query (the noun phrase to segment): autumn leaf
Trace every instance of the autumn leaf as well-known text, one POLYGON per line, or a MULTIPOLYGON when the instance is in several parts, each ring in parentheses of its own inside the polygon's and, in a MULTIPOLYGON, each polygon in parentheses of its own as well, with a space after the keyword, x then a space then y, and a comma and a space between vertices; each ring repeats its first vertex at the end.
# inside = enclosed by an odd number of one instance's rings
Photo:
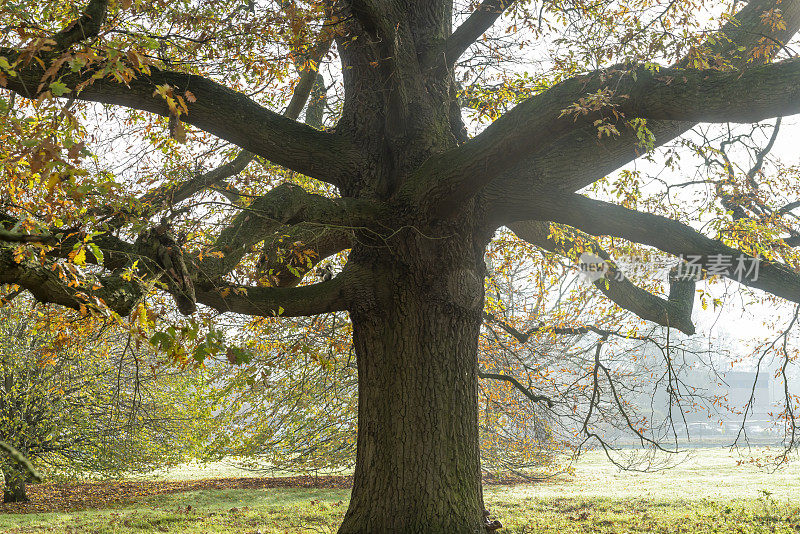
POLYGON ((73 257, 72 259, 73 263, 81 266, 85 266, 86 262, 86 250, 84 247, 80 247, 73 257))
POLYGON ((55 188, 60 181, 60 177, 57 173, 50 174, 47 184, 47 194, 52 195, 55 188))
POLYGON ((180 143, 185 143, 187 139, 186 129, 176 114, 171 114, 169 120, 170 134, 174 139, 180 143))
POLYGON ((85 147, 85 142, 74 143, 68 150, 67 154, 70 159, 77 160, 80 156, 85 147))

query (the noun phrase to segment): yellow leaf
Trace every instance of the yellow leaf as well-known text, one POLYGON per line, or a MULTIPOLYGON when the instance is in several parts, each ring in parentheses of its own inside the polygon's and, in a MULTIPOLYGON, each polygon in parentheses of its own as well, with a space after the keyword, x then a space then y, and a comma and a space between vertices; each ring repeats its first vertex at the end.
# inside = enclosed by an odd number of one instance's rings
POLYGON ((60 177, 58 173, 52 173, 49 178, 47 184, 47 194, 51 196, 56 186, 60 182, 60 177))
POLYGON ((131 64, 135 66, 139 66, 140 64, 140 58, 138 54, 135 50, 131 49, 129 49, 126 53, 128 60, 131 64))
POLYGON ((75 255, 73 259, 74 263, 81 266, 85 266, 86 262, 86 251, 85 247, 80 247, 80 248, 75 255))

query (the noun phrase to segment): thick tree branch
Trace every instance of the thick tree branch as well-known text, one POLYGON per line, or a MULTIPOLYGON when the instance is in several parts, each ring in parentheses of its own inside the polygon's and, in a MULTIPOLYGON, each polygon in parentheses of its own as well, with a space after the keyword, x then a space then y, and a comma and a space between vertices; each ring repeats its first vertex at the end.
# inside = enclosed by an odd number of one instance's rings
POLYGON ((451 65, 482 35, 488 30, 503 13, 509 7, 513 4, 515 0, 484 0, 468 18, 461 24, 445 42, 444 53, 446 64, 451 65))
MULTIPOLYGON (((718 241, 705 236, 687 225, 662 216, 640 212, 609 203, 590 199, 577 194, 561 199, 549 199, 547 205, 538 210, 545 218, 572 226, 594 236, 606 235, 620 237, 633 242, 649 245, 676 256, 696 257, 704 270, 719 264, 715 258, 721 255, 734 261, 741 256, 751 261, 751 257, 718 241)), ((740 280, 729 274, 722 274, 747 286, 757 288, 794 302, 800 303, 800 274, 784 265, 760 259, 757 280, 746 276, 740 280)))
POLYGON ((77 310, 107 307, 122 316, 128 315, 144 295, 144 288, 136 282, 124 280, 121 276, 113 275, 87 280, 81 283, 72 282, 59 276, 58 269, 54 269, 52 264, 42 264, 37 260, 24 257, 15 257, 13 249, 0 246, 0 284, 11 283, 26 289, 40 302, 50 302, 77 310))
POLYGON ((381 220, 381 208, 368 201, 349 198, 334 199, 308 193, 296 184, 284 183, 256 199, 239 214, 233 220, 220 234, 211 250, 205 253, 202 261, 198 261, 199 276, 203 279, 213 281, 230 272, 253 247, 261 241, 272 237, 274 233, 284 226, 305 223, 316 225, 320 228, 327 227, 334 227, 342 229, 351 229, 369 225, 381 220))
POLYGON ((694 296, 694 280, 671 280, 670 294, 667 299, 661 298, 634 284, 620 273, 608 254, 592 238, 587 235, 568 227, 558 227, 562 234, 556 239, 550 235, 550 223, 545 221, 525 221, 509 225, 510 229, 521 239, 549 251, 558 253, 576 260, 581 251, 591 252, 605 261, 610 270, 605 277, 594 282, 594 286, 619 306, 632 312, 641 318, 665 326, 675 328, 689 335, 696 331, 691 319, 691 315, 694 296))
MULTIPOLYGON (((590 125, 575 129, 535 155, 525 158, 504 176, 488 186, 487 201, 502 213, 505 209, 502 203, 509 198, 506 194, 512 187, 524 190, 535 188, 545 194, 553 191, 562 192, 574 192, 634 160, 644 152, 635 133, 631 128, 620 129, 621 135, 598 140, 596 126, 590 125)), ((765 38, 770 43, 786 43, 800 28, 800 0, 752 0, 736 14, 735 20, 727 23, 708 46, 708 57, 718 56, 735 68, 742 68, 770 59, 775 53, 753 58, 752 51, 764 45, 765 38), (778 8, 787 27, 782 28, 769 24, 762 19, 762 14, 778 8)), ((647 127, 654 134, 656 147, 669 142, 694 127, 694 122, 668 121, 647 121, 647 127)))
POLYGON ((91 0, 80 17, 53 36, 53 40, 55 41, 57 49, 62 50, 66 49, 79 42, 97 36, 101 27, 105 20, 108 6, 108 0, 91 0))
POLYGON ((617 108, 629 118, 635 117, 656 120, 691 122, 719 122, 750 123, 800 112, 800 58, 797 58, 735 71, 672 69, 662 69, 655 74, 644 69, 637 69, 639 78, 630 85, 630 98, 625 98, 624 89, 620 92, 623 100, 617 108))
POLYGON ((55 240, 54 236, 47 234, 26 234, 5 230, 0 227, 0 241, 23 243, 42 243, 44 244, 53 243, 55 240))
MULTIPOLYGON (((30 235, 7 231, 2 229, 3 225, 13 227, 19 223, 19 218, 4 212, 0 212, 0 241, 23 243, 40 243, 54 247, 46 253, 49 258, 66 258, 76 244, 80 243, 87 235, 78 231, 72 231, 64 229, 51 229, 51 233, 30 235), (67 235, 63 238, 57 237, 58 233, 67 235)), ((104 254, 104 267, 108 270, 115 270, 134 260, 130 259, 136 254, 134 245, 124 241, 108 233, 101 233, 94 236, 91 242, 99 247, 104 254)), ((92 263, 94 256, 90 253, 87 257, 87 262, 92 263)))
MULTIPOLYGON (((106 306, 121 315, 129 314, 145 293, 146 288, 135 280, 126 280, 117 275, 69 281, 48 263, 43 265, 38 259, 22 256, 15 259, 13 248, 0 247, 0 284, 12 283, 29 290, 38 301, 55 303, 78 310, 88 308, 106 306)), ((207 276, 209 269, 218 265, 213 256, 199 263, 199 280, 196 286, 197 301, 219 310, 262 316, 296 316, 344 310, 345 304, 343 292, 345 277, 340 275, 329 282, 296 288, 240 287, 212 282, 207 276)), ((282 195, 276 195, 275 206, 269 206, 262 196, 260 206, 265 209, 284 209, 283 218, 294 216, 314 218, 332 214, 337 201, 299 191, 295 185, 281 189, 282 195), (289 209, 280 202, 292 197, 306 201, 289 209), (331 205, 312 206, 314 202, 331 205)), ((153 260, 137 254, 140 249, 129 243, 115 244, 117 238, 101 235, 93 239, 104 250, 114 253, 108 255, 105 267, 109 268, 108 258, 124 257, 130 260, 134 255, 145 262, 148 278, 158 277, 162 273, 153 260)), ((249 211, 253 225, 266 224, 267 211, 249 211)), ((339 213, 348 218, 353 214, 344 206, 339 213)), ((248 221, 239 218, 243 233, 248 221)), ((229 245, 237 244, 237 236, 233 234, 229 245)), ((265 236, 254 237, 256 242, 265 236)), ((122 262, 114 260, 118 268, 122 262)))
POLYGON ((473 196, 487 184, 513 167, 523 159, 543 150, 556 140, 579 126, 601 122, 616 123, 616 116, 662 120, 718 122, 749 122, 800 112, 800 58, 735 71, 704 70, 665 68, 655 72, 644 66, 630 68, 620 67, 569 79, 516 106, 467 143, 440 156, 429 159, 411 179, 403 194, 423 202, 423 211, 445 216, 473 196), (580 107, 571 108, 580 99, 584 99, 580 107))
POLYGON ((314 128, 319 129, 323 129, 324 114, 327 103, 326 87, 324 77, 318 73, 310 91, 308 99, 309 101, 305 116, 305 123, 314 128))
MULTIPOLYGON (((152 214, 167 206, 177 204, 206 189, 242 172, 256 156, 252 153, 242 149, 234 159, 216 168, 177 184, 167 184, 150 191, 139 198, 137 203, 139 207, 146 208, 146 213, 140 211, 138 215, 152 214)), ((283 113, 284 117, 294 120, 298 118, 316 87, 318 91, 324 91, 324 84, 322 89, 317 88, 321 78, 318 70, 310 65, 319 63, 330 47, 332 39, 327 35, 315 48, 315 53, 310 62, 300 69, 301 75, 294 89, 291 100, 283 113)), ((322 124, 309 124, 307 119, 307 124, 319 129, 322 124)))
MULTIPOLYGON (((188 113, 179 119, 280 165, 317 179, 338 185, 353 173, 361 158, 359 150, 343 137, 335 134, 322 132, 264 108, 246 96, 201 76, 155 69, 150 75, 140 75, 125 85, 108 78, 97 79, 80 89, 76 89, 81 83, 90 81, 94 73, 90 71, 73 73, 64 68, 57 73, 59 80, 72 90, 66 94, 78 99, 128 107, 166 116, 170 115, 170 108, 162 97, 154 94, 157 86, 169 85, 174 94, 182 95, 189 90, 196 98, 196 102, 188 104, 188 113)), ((37 89, 44 75, 44 70, 37 61, 21 62, 16 65, 17 76, 8 78, 7 88, 26 98, 35 98, 39 96, 37 89)), ((12 64, 21 59, 21 52, 11 49, 0 49, 0 56, 5 56, 12 64)))
POLYGON ((197 301, 221 312, 231 312, 253 316, 270 317, 285 317, 306 316, 345 310, 347 303, 345 292, 347 276, 345 272, 329 281, 300 287, 289 288, 225 286, 205 284, 196 289, 197 301))

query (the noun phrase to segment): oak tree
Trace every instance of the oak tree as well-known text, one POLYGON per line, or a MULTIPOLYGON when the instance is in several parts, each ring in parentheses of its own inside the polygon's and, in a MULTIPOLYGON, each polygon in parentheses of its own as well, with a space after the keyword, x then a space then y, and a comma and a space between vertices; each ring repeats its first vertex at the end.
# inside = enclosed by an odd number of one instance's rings
MULTIPOLYGON (((718 201, 759 232, 707 236, 656 205, 603 201, 582 188, 688 131, 695 123, 753 122, 798 112, 800 65, 788 45, 800 25, 800 1, 758 0, 703 5, 692 1, 564 2, 405 0, 149 2, 90 0, 81 13, 60 2, 7 3, 3 12, 5 34, 0 52, 0 84, 15 96, 3 100, 3 182, 0 186, 0 282, 29 291, 35 298, 92 314, 143 317, 166 306, 154 292, 172 294, 180 312, 206 318, 210 310, 261 317, 293 317, 346 311, 351 319, 358 372, 358 432, 353 494, 340 532, 477 532, 485 527, 479 462, 477 346, 484 306, 484 251, 498 228, 508 226, 520 239, 570 258, 596 235, 646 245, 676 256, 695 256, 707 272, 719 255, 751 258, 761 250, 778 250, 761 261, 759 276, 743 280, 748 286, 800 303, 800 280, 782 233, 793 204, 766 210, 729 183, 720 184, 718 201), (328 280, 302 279, 322 259, 347 251, 345 265, 328 280), (283 114, 272 110, 288 100, 283 114)), ((597 282, 607 297, 646 320, 691 334, 694 280, 675 275, 665 297, 623 278, 597 282)), ((224 345, 212 331, 199 342, 195 323, 159 335, 158 344, 171 351, 189 339, 199 360, 224 345)))

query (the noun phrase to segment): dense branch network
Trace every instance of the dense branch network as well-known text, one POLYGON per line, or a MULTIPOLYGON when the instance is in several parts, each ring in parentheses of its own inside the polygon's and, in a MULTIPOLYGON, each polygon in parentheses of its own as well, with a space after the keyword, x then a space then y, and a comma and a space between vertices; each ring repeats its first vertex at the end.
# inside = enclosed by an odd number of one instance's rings
MULTIPOLYGON (((594 141, 597 129, 593 124, 575 128, 545 146, 525 151, 518 163, 496 177, 494 172, 483 192, 492 207, 497 224, 512 224, 514 228, 540 229, 531 233, 531 242, 540 246, 547 242, 542 234, 543 219, 562 222, 596 235, 621 236, 634 242, 649 244, 678 256, 698 255, 704 268, 708 267, 710 255, 740 256, 740 252, 675 221, 576 196, 561 203, 553 200, 587 185, 638 157, 636 136, 632 128, 623 128, 618 135, 600 142, 594 141), (585 209, 599 209, 598 213, 585 213, 585 209), (537 221, 517 222, 535 216, 537 221)), ((695 89, 683 94, 675 93, 671 99, 668 88, 661 102, 654 102, 639 111, 631 98, 623 105, 632 105, 631 113, 644 116, 653 111, 647 124, 654 136, 655 146, 660 146, 688 130, 698 121, 752 121, 771 116, 794 113, 800 99, 795 87, 785 86, 785 100, 770 111, 757 105, 751 110, 736 110, 743 98, 731 94, 712 103, 714 96, 722 94, 709 85, 707 94, 698 93, 707 82, 727 76, 724 72, 700 74, 695 89), (693 105, 706 97, 713 110, 707 114, 693 105), (675 114, 667 109, 675 103, 687 107, 675 114)), ((756 0, 747 4, 723 30, 724 39, 718 39, 710 45, 712 52, 727 57, 732 68, 740 68, 738 76, 754 75, 759 72, 750 56, 753 49, 763 44, 763 38, 775 43, 787 42, 800 29, 800 1, 781 2, 783 28, 765 24, 762 15, 775 7, 775 2, 756 0)), ((800 279, 793 270, 779 264, 760 262, 766 274, 745 283, 797 302, 800 279)), ((622 306, 640 315, 641 302, 658 302, 659 298, 641 290, 643 294, 622 306)), ((795 70, 797 59, 760 67, 795 70)), ((610 281, 600 288, 613 300, 610 281)), ((747 92, 761 85, 755 77, 746 88, 747 92)), ((687 315, 689 329, 694 329, 687 315)), ((680 61, 675 68, 682 72, 680 61)))
MULTIPOLYGON (((173 113, 164 98, 154 93, 159 86, 168 87, 176 94, 191 93, 197 101, 188 105, 188 113, 180 116, 181 120, 275 163, 318 179, 336 184, 353 171, 361 158, 357 149, 345 139, 335 134, 322 132, 266 109, 246 96, 201 76, 155 69, 150 75, 140 74, 126 85, 104 78, 92 80, 92 72, 81 73, 61 72, 60 80, 81 100, 91 101, 133 108, 168 117, 173 113), (83 82, 92 82, 81 89, 77 89, 83 82)), ((36 62, 19 66, 18 76, 8 78, 7 88, 27 98, 37 98, 41 92, 35 90, 46 73, 36 62)), ((20 50, 0 49, 0 56, 4 56, 12 63, 22 59, 20 50)))
MULTIPOLYGON (((180 119, 212 131, 214 122, 223 129, 214 131, 226 140, 225 128, 239 137, 240 145, 258 150, 252 143, 264 134, 270 138, 269 123, 275 125, 274 140, 290 152, 300 148, 308 159, 324 165, 326 175, 333 176, 336 166, 319 152, 320 140, 326 138, 334 142, 336 162, 342 162, 348 150, 333 137, 296 122, 319 78, 316 66, 329 47, 332 39, 328 33, 314 48, 309 63, 298 63, 300 77, 283 118, 259 106, 247 98, 204 78, 156 69, 153 74, 143 74, 125 85, 94 76, 90 68, 81 73, 44 72, 44 62, 31 60, 36 50, 0 49, 0 53, 17 67, 6 87, 23 96, 33 97, 47 89, 44 80, 57 77, 72 87, 70 94, 83 100, 116 103, 173 117, 173 111, 152 89, 163 84, 177 92, 180 79, 200 102, 180 119), (293 129, 307 136, 310 143, 303 149, 289 132, 293 129), (257 131, 247 132, 241 129, 241 119, 248 115, 257 131)), ((125 316, 146 292, 150 280, 159 278, 161 269, 168 273, 171 269, 159 266, 170 254, 161 254, 163 247, 154 247, 153 257, 141 256, 149 251, 140 244, 144 235, 133 245, 107 235, 98 236, 93 243, 106 252, 105 269, 116 269, 146 260, 139 268, 140 280, 122 279, 118 275, 93 277, 84 283, 72 283, 53 260, 31 258, 9 248, 2 248, 3 283, 10 283, 29 290, 39 299, 78 309, 108 307, 125 316)), ((247 288, 231 287, 209 283, 207 276, 198 294, 199 300, 221 310, 248 309, 256 315, 300 315, 333 311, 340 308, 333 297, 320 298, 317 289, 299 291, 299 296, 285 290, 273 295, 269 288, 254 288, 253 296, 242 300, 235 297, 247 294, 247 288), (277 299, 283 300, 283 306, 269 304, 277 299), (253 306, 256 293, 260 302, 253 306)), ((94 216, 114 216, 104 225, 108 229, 120 229, 131 217, 149 217, 241 172, 256 155, 242 149, 231 162, 177 184, 166 184, 142 195, 130 214, 94 210, 94 216)), ((269 192, 246 208, 244 220, 271 221, 273 226, 292 221, 330 222, 307 201, 282 195, 288 185, 269 192), (268 203, 277 196, 279 201, 268 203)), ((57 65, 64 65, 70 47, 97 36, 105 20, 108 2, 92 0, 79 18, 54 35, 55 49, 50 53, 45 45, 37 54, 57 65)), ((82 234, 76 233, 61 242, 53 235, 10 231, 0 226, 0 241, 54 245, 49 257, 63 257, 79 241, 82 234)), ((229 242, 222 240, 224 249, 236 256, 236 260, 211 264, 216 257, 213 253, 204 264, 196 258, 191 263, 193 273, 214 271, 218 280, 238 262, 242 246, 234 238, 229 242)), ((223 238, 241 232, 258 241, 260 234, 249 232, 238 217, 223 238)), ((19 221, 4 213, 2 223, 14 227, 19 221)), ((282 157, 272 150, 278 145, 274 143, 268 150, 270 157, 279 163, 282 157)), ((337 218, 341 224, 355 215, 348 213, 337 218)))
MULTIPOLYGON (((428 158, 402 182, 387 203, 357 198, 330 199, 284 184, 241 207, 207 252, 191 258, 186 267, 198 284, 197 299, 219 309, 248 310, 261 315, 283 308, 298 313, 311 310, 297 304, 281 306, 278 298, 294 299, 289 289, 249 287, 234 295, 223 279, 262 241, 262 270, 273 271, 283 261, 278 251, 287 238, 309 245, 320 258, 351 246, 355 229, 395 231, 380 225, 391 219, 395 225, 424 224, 447 218, 475 198, 487 208, 489 226, 511 224, 519 236, 544 248, 568 254, 567 243, 554 244, 546 230, 548 220, 568 224, 579 240, 579 230, 594 235, 614 235, 676 254, 698 254, 707 260, 711 254, 738 252, 675 222, 579 197, 564 196, 635 157, 634 136, 623 121, 646 117, 658 145, 684 131, 695 121, 753 121, 800 111, 800 61, 793 59, 759 66, 729 55, 729 70, 695 70, 682 64, 657 70, 649 65, 623 65, 572 77, 521 103, 468 142, 428 158), (586 143, 584 138, 600 120, 622 125, 620 136, 601 143, 586 143), (585 151, 584 157, 575 157, 575 150, 585 151), (653 224, 665 231, 652 232, 653 224)), ((296 121, 318 77, 311 68, 302 73, 291 102, 283 116, 206 77, 156 68, 139 74, 125 85, 97 75, 91 68, 71 73, 63 61, 70 48, 98 35, 106 15, 107 2, 92 0, 79 19, 55 35, 56 49, 0 49, 18 73, 7 80, 7 88, 27 98, 36 98, 48 89, 42 80, 60 79, 74 98, 123 106, 172 117, 175 111, 154 90, 160 87, 197 98, 178 119, 240 146, 243 150, 230 162, 178 184, 165 185, 140 196, 141 217, 150 217, 238 174, 256 154, 286 168, 338 186, 351 186, 365 170, 367 156, 351 139, 337 132, 323 132, 296 121)), ((760 16, 775 3, 755 0, 738 13, 739 20, 722 29, 727 39, 717 39, 718 53, 754 49, 763 36, 783 42, 800 27, 800 1, 786 0, 781 3, 786 28, 766 27, 760 16)), ((599 287, 609 298, 647 319, 691 333, 691 306, 682 300, 687 292, 677 286, 669 298, 655 297, 625 279, 599 287)), ((514 3, 509 0, 485 0, 432 54, 443 56, 449 66, 514 3)), ((409 28, 390 25, 382 3, 367 0, 352 3, 351 10, 357 22, 389 52, 398 52, 409 28)), ((752 285, 797 302, 798 276, 780 265, 764 263, 760 280, 752 285)), ((385 60, 391 69, 428 68, 409 50, 385 60)), ((341 310, 341 287, 317 300, 322 311, 341 310)), ((3 231, 7 241, 38 242, 39 236, 3 231)), ((303 277, 278 275, 276 285, 293 286, 303 277)), ((406 80, 396 71, 398 87, 412 87, 419 79, 406 80)), ((56 298, 62 302, 78 302, 68 292, 56 298)))

